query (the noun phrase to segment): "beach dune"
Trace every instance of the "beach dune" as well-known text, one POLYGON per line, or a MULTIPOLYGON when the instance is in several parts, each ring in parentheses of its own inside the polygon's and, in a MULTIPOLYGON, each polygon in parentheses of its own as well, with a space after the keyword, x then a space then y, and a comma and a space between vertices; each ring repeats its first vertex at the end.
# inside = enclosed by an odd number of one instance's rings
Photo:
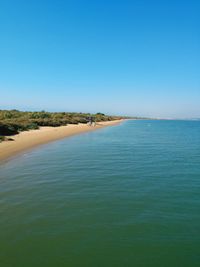
POLYGON ((100 122, 97 125, 93 127, 86 124, 70 124, 66 126, 54 127, 41 127, 40 129, 36 130, 25 131, 13 136, 12 137, 13 141, 5 141, 0 144, 0 160, 4 160, 16 155, 26 150, 28 150, 39 145, 74 135, 82 133, 96 130, 104 127, 109 126, 115 125, 121 122, 123 120, 117 120, 113 121, 100 122))

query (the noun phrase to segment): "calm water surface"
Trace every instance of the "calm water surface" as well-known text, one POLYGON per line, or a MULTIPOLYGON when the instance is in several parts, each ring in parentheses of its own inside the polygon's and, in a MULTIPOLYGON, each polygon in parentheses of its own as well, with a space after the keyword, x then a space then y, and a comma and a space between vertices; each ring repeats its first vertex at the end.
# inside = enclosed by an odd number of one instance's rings
POLYGON ((103 267, 146 266, 151 267, 162 266, 171 267, 200 266, 200 121, 128 121, 118 126, 105 128, 98 131, 84 134, 49 144, 26 153, 6 163, 0 163, 0 267, 75 267, 103 267))

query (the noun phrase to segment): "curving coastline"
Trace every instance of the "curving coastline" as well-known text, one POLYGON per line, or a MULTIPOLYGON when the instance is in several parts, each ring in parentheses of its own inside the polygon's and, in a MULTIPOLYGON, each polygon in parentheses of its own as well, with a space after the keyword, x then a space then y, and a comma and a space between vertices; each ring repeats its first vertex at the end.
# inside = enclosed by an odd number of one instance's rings
POLYGON ((68 137, 86 132, 93 131, 105 127, 109 126, 116 125, 122 122, 124 120, 117 120, 113 121, 107 121, 98 123, 95 127, 88 126, 87 124, 70 124, 66 126, 52 127, 41 127, 40 129, 36 130, 25 131, 11 137, 15 141, 5 141, 0 144, 0 161, 8 159, 24 151, 49 142, 68 137))

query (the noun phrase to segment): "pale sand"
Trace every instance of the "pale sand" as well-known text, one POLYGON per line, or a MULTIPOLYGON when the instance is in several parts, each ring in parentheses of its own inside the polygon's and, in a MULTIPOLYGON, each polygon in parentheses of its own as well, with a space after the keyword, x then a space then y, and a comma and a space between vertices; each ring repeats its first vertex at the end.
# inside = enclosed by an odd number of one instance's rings
POLYGON ((67 137, 85 132, 92 131, 108 126, 119 124, 123 120, 117 120, 113 121, 109 121, 97 123, 96 127, 89 126, 85 124, 80 124, 76 125, 74 124, 70 124, 66 126, 54 127, 41 127, 40 129, 36 130, 25 131, 10 137, 15 140, 13 141, 4 141, 0 143, 0 160, 4 160, 16 155, 26 150, 30 149, 39 145, 67 137))

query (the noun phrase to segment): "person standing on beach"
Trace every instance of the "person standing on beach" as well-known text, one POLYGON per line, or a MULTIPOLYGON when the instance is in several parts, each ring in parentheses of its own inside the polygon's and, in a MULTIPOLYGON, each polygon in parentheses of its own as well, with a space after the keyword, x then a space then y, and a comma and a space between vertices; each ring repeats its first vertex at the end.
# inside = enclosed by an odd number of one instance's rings
POLYGON ((96 122, 94 118, 95 117, 90 117, 88 118, 89 122, 88 120, 88 125, 91 126, 95 127, 96 126, 96 122))

